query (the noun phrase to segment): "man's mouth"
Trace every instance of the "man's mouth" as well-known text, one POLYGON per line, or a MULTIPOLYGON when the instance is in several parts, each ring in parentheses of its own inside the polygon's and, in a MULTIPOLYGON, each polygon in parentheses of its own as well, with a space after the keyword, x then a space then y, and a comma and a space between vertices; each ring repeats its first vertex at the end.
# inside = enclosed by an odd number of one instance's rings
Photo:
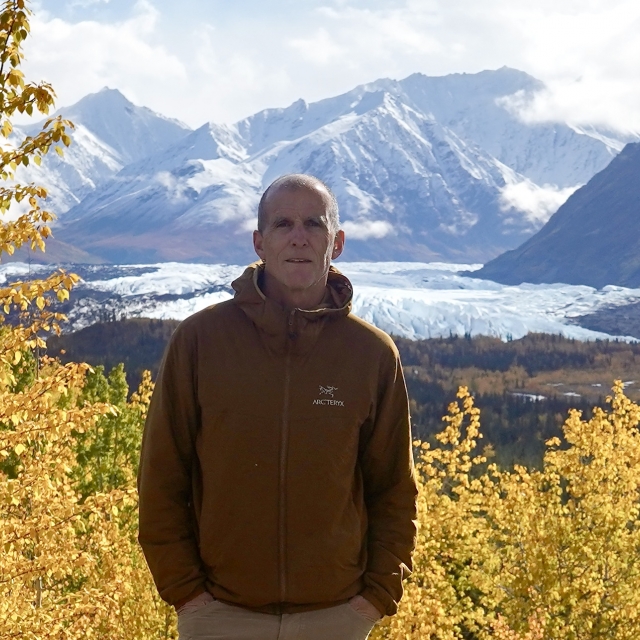
POLYGON ((308 263, 312 261, 308 259, 304 259, 290 258, 292 259, 287 259, 286 262, 295 263, 308 263))

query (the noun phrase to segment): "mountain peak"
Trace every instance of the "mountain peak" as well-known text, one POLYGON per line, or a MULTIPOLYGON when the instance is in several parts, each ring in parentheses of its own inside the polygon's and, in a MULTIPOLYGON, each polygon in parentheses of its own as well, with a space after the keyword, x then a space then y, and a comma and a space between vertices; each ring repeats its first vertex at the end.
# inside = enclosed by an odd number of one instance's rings
POLYGON ((106 93, 117 94, 124 97, 122 93, 119 89, 115 88, 112 88, 106 85, 99 90, 99 91, 92 94, 87 94, 89 95, 93 95, 106 93))
POLYGON ((117 90, 106 88, 69 108, 69 115, 79 123, 75 144, 64 158, 71 158, 75 147, 89 155, 98 142, 111 153, 114 178, 102 183, 65 215, 58 229, 61 239, 107 259, 151 261, 161 259, 232 261, 251 258, 245 230, 253 227, 256 207, 264 186, 283 173, 312 173, 331 185, 339 201, 350 241, 349 259, 439 259, 484 261, 530 237, 568 189, 585 182, 612 158, 604 141, 561 124, 533 124, 522 121, 498 99, 519 91, 529 92, 542 84, 518 70, 504 68, 492 71, 436 77, 415 74, 401 81, 383 78, 334 97, 307 104, 302 98, 283 108, 266 109, 230 126, 207 123, 193 133, 130 101, 117 90))
POLYGON ((158 114, 147 108, 135 105, 119 90, 105 86, 97 92, 86 95, 74 104, 57 110, 55 115, 62 115, 78 126, 82 126, 97 138, 108 144, 119 157, 122 165, 138 160, 159 150, 185 136, 191 130, 186 125, 158 114))
POLYGON ((95 112, 96 109, 101 110, 110 110, 129 107, 136 107, 120 90, 105 86, 97 92, 86 95, 73 105, 57 110, 73 120, 80 120, 86 114, 95 112))

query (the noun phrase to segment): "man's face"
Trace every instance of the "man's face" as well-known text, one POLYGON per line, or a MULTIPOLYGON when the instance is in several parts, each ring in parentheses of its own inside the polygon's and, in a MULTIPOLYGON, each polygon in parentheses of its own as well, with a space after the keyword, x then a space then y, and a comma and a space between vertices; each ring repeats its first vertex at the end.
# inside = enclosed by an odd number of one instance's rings
POLYGON ((344 235, 341 230, 335 235, 331 232, 327 215, 328 195, 320 185, 294 188, 281 187, 270 193, 266 202, 267 218, 264 230, 254 232, 254 247, 258 256, 264 260, 270 294, 280 302, 289 306, 298 306, 303 303, 311 305, 319 303, 324 295, 324 289, 331 260, 339 256, 343 249, 344 235))

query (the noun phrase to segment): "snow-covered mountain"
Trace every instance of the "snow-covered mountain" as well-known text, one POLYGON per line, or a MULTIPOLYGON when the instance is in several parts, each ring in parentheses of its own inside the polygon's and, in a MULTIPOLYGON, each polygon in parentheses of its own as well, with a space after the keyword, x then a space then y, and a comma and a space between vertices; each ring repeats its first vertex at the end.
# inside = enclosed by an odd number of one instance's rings
MULTIPOLYGON (((60 215, 79 203, 82 199, 111 178, 125 166, 151 154, 158 152, 182 138, 190 132, 190 128, 180 122, 166 118, 146 108, 134 105, 117 90, 105 88, 99 92, 86 96, 73 106, 60 109, 52 115, 61 115, 75 124, 75 129, 71 132, 73 143, 66 151, 62 158, 53 153, 49 154, 40 167, 34 165, 19 168, 17 180, 42 184, 49 190, 47 206, 60 215)), ((34 135, 41 130, 42 122, 31 125, 14 127, 13 141, 18 142, 28 135, 34 135)))
POLYGON ((544 86, 524 72, 504 68, 475 74, 457 74, 436 78, 415 74, 401 81, 385 79, 357 87, 348 93, 307 105, 302 99, 283 109, 266 109, 233 125, 206 124, 194 131, 126 101, 118 92, 106 90, 88 97, 63 112, 78 123, 77 142, 61 162, 51 164, 41 179, 54 193, 60 218, 56 238, 109 262, 148 262, 168 260, 210 262, 245 262, 253 258, 249 231, 254 227, 259 194, 277 176, 290 172, 312 173, 329 183, 339 199, 349 259, 484 261, 518 245, 535 233, 576 188, 604 167, 622 147, 624 141, 564 124, 538 124, 521 121, 516 110, 544 86))
MULTIPOLYGON (((640 290, 609 286, 599 290, 585 286, 557 285, 531 285, 507 286, 461 275, 456 271, 477 269, 480 265, 461 265, 437 263, 357 263, 339 262, 337 267, 350 278, 354 286, 354 313, 391 334, 412 339, 421 339, 454 335, 484 335, 517 339, 532 331, 558 334, 582 340, 612 337, 606 334, 581 327, 577 324, 578 318, 599 310, 640 302, 640 290)), ((180 320, 201 309, 232 296, 231 282, 243 272, 244 266, 171 263, 152 265, 95 265, 75 269, 84 280, 73 291, 67 310, 70 321, 65 330, 80 329, 108 316, 143 317, 180 320)), ((0 265, 0 285, 24 277, 30 269, 24 263, 0 265)), ((48 267, 41 265, 31 266, 33 274, 48 267)))

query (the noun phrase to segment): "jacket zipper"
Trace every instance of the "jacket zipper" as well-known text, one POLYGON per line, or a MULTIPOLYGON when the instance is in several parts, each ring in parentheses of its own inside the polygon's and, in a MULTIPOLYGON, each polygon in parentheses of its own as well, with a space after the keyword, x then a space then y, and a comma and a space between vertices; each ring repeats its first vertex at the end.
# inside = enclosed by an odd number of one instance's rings
POLYGON ((280 603, 286 603, 287 582, 286 566, 286 479, 288 448, 289 430, 290 379, 291 375, 291 360, 292 342, 294 338, 293 328, 295 309, 290 312, 288 321, 287 342, 287 349, 285 362, 284 395, 281 430, 279 470, 279 537, 280 603))

